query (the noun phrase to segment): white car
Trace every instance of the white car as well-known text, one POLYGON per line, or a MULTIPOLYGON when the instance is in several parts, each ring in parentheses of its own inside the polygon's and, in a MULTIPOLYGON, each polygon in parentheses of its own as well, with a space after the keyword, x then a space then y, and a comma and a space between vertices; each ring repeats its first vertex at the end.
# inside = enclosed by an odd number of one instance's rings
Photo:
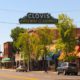
POLYGON ((16 68, 16 72, 27 72, 27 67, 23 66, 20 65, 20 66, 16 68))

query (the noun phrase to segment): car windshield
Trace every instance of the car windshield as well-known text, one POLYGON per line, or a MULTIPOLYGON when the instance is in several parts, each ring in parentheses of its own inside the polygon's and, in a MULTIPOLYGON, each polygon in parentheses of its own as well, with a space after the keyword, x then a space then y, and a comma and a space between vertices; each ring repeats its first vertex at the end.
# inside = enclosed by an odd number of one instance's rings
POLYGON ((67 63, 63 63, 62 66, 67 66, 67 63))
POLYGON ((23 68, 25 67, 20 65, 18 68, 23 68))
POLYGON ((23 67, 21 66, 17 67, 19 68, 23 67))
POLYGON ((69 66, 77 67, 76 66, 78 65, 70 63, 69 66))
POLYGON ((60 62, 58 65, 58 67, 68 66, 68 63, 66 62, 60 62))
POLYGON ((58 65, 58 67, 61 67, 62 63, 63 62, 59 62, 58 65))

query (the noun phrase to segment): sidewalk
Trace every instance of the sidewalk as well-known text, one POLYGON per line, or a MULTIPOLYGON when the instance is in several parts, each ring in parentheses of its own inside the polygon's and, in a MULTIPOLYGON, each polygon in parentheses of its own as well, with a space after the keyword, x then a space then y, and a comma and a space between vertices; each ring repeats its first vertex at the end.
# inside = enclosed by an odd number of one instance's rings
MULTIPOLYGON (((49 74, 53 74, 58 72, 52 71, 46 71, 48 72, 42 71, 29 71, 25 73, 38 73, 49 74)), ((16 69, 5 69, 4 68, 0 69, 0 70, 11 71, 15 71, 16 73, 16 69)))
POLYGON ((1 70, 12 71, 16 71, 16 69, 7 69, 4 68, 0 69, 1 70))

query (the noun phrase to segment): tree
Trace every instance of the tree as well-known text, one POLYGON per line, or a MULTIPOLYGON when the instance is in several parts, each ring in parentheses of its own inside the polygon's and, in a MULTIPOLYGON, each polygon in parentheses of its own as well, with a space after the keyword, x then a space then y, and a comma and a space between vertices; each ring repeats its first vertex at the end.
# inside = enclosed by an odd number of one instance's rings
POLYGON ((76 26, 73 24, 73 20, 68 17, 67 15, 62 14, 60 15, 59 16, 59 21, 57 25, 55 26, 58 28, 59 34, 59 39, 57 41, 57 46, 56 47, 60 49, 64 52, 65 52, 67 56, 69 53, 74 51, 74 48, 76 44, 75 36, 76 32, 75 34, 74 30, 76 26))
POLYGON ((37 33, 39 36, 41 43, 41 44, 46 45, 50 45, 52 43, 53 37, 53 29, 48 27, 43 27, 41 28, 37 28, 37 33))
POLYGON ((10 35, 14 42, 15 41, 18 39, 20 33, 24 33, 26 30, 26 29, 18 27, 15 28, 11 30, 11 35, 10 35))
POLYGON ((39 40, 39 39, 37 35, 33 33, 29 33, 27 29, 26 32, 19 35, 18 39, 16 43, 18 49, 20 47, 21 52, 20 50, 22 57, 22 58, 25 64, 26 62, 28 65, 28 70, 31 70, 31 63, 30 65, 31 61, 31 57, 33 54, 33 56, 36 60, 37 56, 37 52, 39 47, 38 48, 39 40))
POLYGON ((15 53, 18 52, 19 54, 19 48, 16 47, 16 43, 18 38, 20 34, 20 33, 24 33, 26 30, 26 29, 18 27, 15 28, 11 30, 11 34, 10 35, 13 40, 13 45, 15 53))
POLYGON ((35 60, 39 60, 38 59, 41 54, 40 55, 41 50, 40 52, 41 48, 40 43, 40 39, 38 35, 39 34, 33 33, 31 34, 30 35, 30 39, 32 51, 32 54, 35 60))
POLYGON ((30 40, 30 37, 28 31, 24 32, 26 33, 21 33, 18 38, 16 44, 17 48, 20 48, 20 53, 21 51, 22 58, 25 64, 26 62, 28 65, 28 70, 30 70, 30 65, 29 67, 30 63, 30 55, 32 51, 30 40))
POLYGON ((45 59, 48 53, 47 45, 48 47, 51 43, 52 45, 53 37, 53 30, 52 29, 47 27, 42 27, 44 28, 38 28, 37 31, 38 36, 39 34, 40 42, 40 46, 41 44, 43 48, 42 49, 43 54, 42 58, 43 56, 44 65, 44 69, 46 69, 46 64, 45 59))
POLYGON ((33 58, 37 61, 39 58, 40 57, 46 56, 48 52, 48 49, 46 47, 50 45, 52 42, 53 38, 53 34, 52 29, 51 29, 47 27, 43 28, 37 28, 35 33, 33 30, 33 32, 29 32, 29 30, 26 30, 26 32, 19 34, 18 38, 15 44, 17 47, 18 48, 20 49, 20 52, 23 57, 22 57, 25 63, 26 61, 28 64, 28 70, 30 70, 30 63, 33 55, 35 57, 33 58))

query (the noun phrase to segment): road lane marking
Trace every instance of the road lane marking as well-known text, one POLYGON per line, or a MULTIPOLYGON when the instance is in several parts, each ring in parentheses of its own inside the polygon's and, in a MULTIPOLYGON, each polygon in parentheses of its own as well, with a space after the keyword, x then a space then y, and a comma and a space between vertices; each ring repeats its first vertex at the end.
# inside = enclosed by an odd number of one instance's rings
POLYGON ((10 78, 14 78, 22 80, 40 80, 36 78, 30 78, 25 76, 21 76, 17 75, 19 76, 7 74, 0 73, 0 76, 3 77, 10 78))

